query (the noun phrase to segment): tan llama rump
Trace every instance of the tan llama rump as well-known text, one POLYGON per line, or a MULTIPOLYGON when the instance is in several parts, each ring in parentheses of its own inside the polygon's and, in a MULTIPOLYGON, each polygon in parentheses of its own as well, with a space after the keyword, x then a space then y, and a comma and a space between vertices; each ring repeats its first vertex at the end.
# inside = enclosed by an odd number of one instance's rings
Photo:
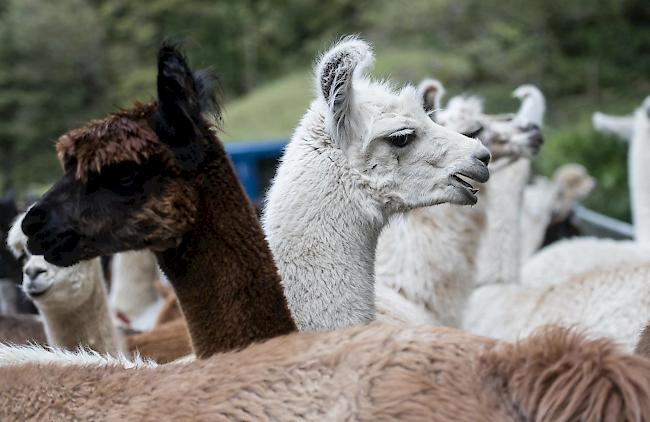
POLYGON ((105 365, 37 363, 21 364, 5 359, 7 346, 0 347, 0 378, 11 381, 0 383, 0 419, 83 420, 320 420, 535 421, 650 421, 650 360, 620 352, 608 340, 590 340, 562 328, 548 328, 517 344, 501 343, 448 328, 396 327, 375 322, 368 326, 326 333, 303 333, 278 337, 242 350, 213 356, 209 359, 154 368, 126 369, 116 364, 105 365))

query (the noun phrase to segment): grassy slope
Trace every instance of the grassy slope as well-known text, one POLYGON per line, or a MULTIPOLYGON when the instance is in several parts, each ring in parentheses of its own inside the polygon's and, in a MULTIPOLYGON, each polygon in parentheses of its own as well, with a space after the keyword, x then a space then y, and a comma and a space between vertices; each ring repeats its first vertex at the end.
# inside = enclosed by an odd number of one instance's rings
MULTIPOLYGON (((590 120, 592 112, 599 109, 613 114, 630 112, 641 100, 643 95, 633 92, 603 92, 598 105, 585 97, 548 98, 548 115, 546 129, 546 144, 540 155, 535 161, 535 167, 541 174, 550 175, 561 163, 578 162, 584 164, 597 179, 598 186, 586 202, 587 206, 621 219, 630 220, 626 162, 626 145, 612 138, 597 134, 592 130, 590 120)), ((312 77, 309 69, 302 69, 264 85, 245 96, 233 101, 226 107, 223 139, 227 142, 281 138, 288 138, 313 97, 312 77)), ((377 77, 388 77, 398 82, 415 81, 434 75, 447 85, 448 96, 461 93, 459 75, 467 74, 469 65, 450 55, 437 54, 433 51, 410 49, 394 49, 377 52, 378 59, 371 73, 377 77)), ((519 104, 509 96, 515 86, 481 85, 472 88, 471 93, 484 96, 487 112, 503 112, 515 110, 519 104)))

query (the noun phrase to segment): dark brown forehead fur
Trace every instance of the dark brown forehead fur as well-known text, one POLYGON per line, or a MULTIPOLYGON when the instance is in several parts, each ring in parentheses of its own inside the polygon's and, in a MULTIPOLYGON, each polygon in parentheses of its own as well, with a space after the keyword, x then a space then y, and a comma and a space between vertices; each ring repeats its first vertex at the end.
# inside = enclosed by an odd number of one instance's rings
POLYGON ((103 167, 108 165, 126 161, 132 161, 140 163, 155 155, 164 154, 166 148, 159 140, 151 124, 153 114, 158 106, 156 101, 146 104, 136 103, 132 108, 116 112, 102 119, 96 119, 79 128, 70 131, 59 138, 56 147, 58 159, 66 172, 74 170, 76 179, 86 182, 91 172, 100 172, 103 167), (68 168, 72 163, 76 168, 68 168))

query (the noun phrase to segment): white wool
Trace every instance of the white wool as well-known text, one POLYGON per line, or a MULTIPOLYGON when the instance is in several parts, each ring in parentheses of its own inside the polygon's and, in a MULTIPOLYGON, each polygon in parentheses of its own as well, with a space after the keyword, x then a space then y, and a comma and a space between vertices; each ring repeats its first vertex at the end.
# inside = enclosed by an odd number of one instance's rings
POLYGON ((88 349, 79 348, 76 352, 54 347, 46 347, 38 345, 22 345, 6 344, 0 342, 0 367, 16 366, 33 363, 47 365, 75 366, 84 365, 99 366, 104 367, 108 366, 123 367, 127 369, 133 369, 149 367, 150 368, 159 366, 153 360, 141 358, 137 353, 130 359, 120 353, 116 357, 109 355, 103 355, 88 349))
POLYGON ((486 187, 486 195, 488 199, 486 203, 486 229, 481 241, 477 257, 477 281, 478 285, 497 283, 517 283, 519 279, 521 230, 520 223, 523 194, 530 172, 530 160, 526 158, 520 158, 515 162, 502 168, 498 172, 494 172, 486 187))
POLYGON ((381 284, 377 284, 376 289, 376 301, 377 315, 376 319, 383 322, 394 324, 419 325, 433 325, 438 326, 442 325, 435 317, 432 313, 428 312, 425 308, 407 299, 396 291, 381 284))
POLYGON ((357 39, 345 39, 323 55, 316 67, 317 97, 306 112, 287 147, 268 195, 263 218, 263 226, 282 278, 286 297, 295 320, 301 330, 325 330, 365 323, 375 318, 374 271, 374 256, 378 234, 390 215, 437 203, 469 201, 465 190, 454 184, 451 175, 459 171, 485 171, 475 157, 487 153, 479 143, 435 124, 429 119, 414 88, 409 86, 395 92, 388 84, 371 81, 361 71, 372 59, 371 47, 357 39), (411 140, 403 149, 392 145, 388 137, 408 133, 411 140))
POLYGON ((536 288, 516 284, 482 286, 473 293, 466 311, 463 328, 473 333, 499 339, 512 340, 528 336, 536 329, 548 324, 556 324, 575 327, 593 337, 606 337, 619 343, 628 351, 632 351, 637 342, 640 331, 645 325, 650 314, 650 265, 640 266, 622 266, 580 274, 561 284, 536 288))
POLYGON ((650 263, 650 246, 643 247, 632 241, 624 241, 586 237, 581 237, 556 242, 544 248, 534 255, 523 265, 521 279, 522 284, 527 286, 538 287, 562 284, 577 275, 588 271, 600 269, 622 264, 633 265, 637 264, 650 263))

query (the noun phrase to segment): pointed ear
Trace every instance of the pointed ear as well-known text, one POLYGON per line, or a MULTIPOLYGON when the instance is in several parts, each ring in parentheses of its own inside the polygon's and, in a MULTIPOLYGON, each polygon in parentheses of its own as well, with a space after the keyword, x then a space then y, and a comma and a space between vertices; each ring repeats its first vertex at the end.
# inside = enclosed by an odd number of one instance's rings
MULTIPOLYGON (((417 86, 418 94, 422 101, 423 107, 426 112, 431 112, 441 108, 441 104, 445 91, 441 82, 435 79, 425 79, 417 86)), ((433 115, 431 115, 432 119, 433 115)))
POLYGON ((353 122, 353 88, 355 77, 371 64, 374 58, 371 47, 365 42, 355 37, 347 37, 335 45, 320 58, 316 66, 316 81, 317 89, 327 105, 329 112, 327 124, 331 131, 331 135, 339 142, 352 136, 353 122))
POLYGON ((175 45, 165 41, 160 49, 158 55, 158 73, 157 80, 158 102, 158 110, 156 118, 156 131, 160 139, 171 147, 174 152, 179 163, 189 169, 193 169, 203 161, 204 155, 201 147, 205 133, 206 125, 202 116, 202 112, 211 111, 217 108, 213 85, 215 78, 209 71, 200 71, 195 73, 190 69, 184 56, 175 45))

